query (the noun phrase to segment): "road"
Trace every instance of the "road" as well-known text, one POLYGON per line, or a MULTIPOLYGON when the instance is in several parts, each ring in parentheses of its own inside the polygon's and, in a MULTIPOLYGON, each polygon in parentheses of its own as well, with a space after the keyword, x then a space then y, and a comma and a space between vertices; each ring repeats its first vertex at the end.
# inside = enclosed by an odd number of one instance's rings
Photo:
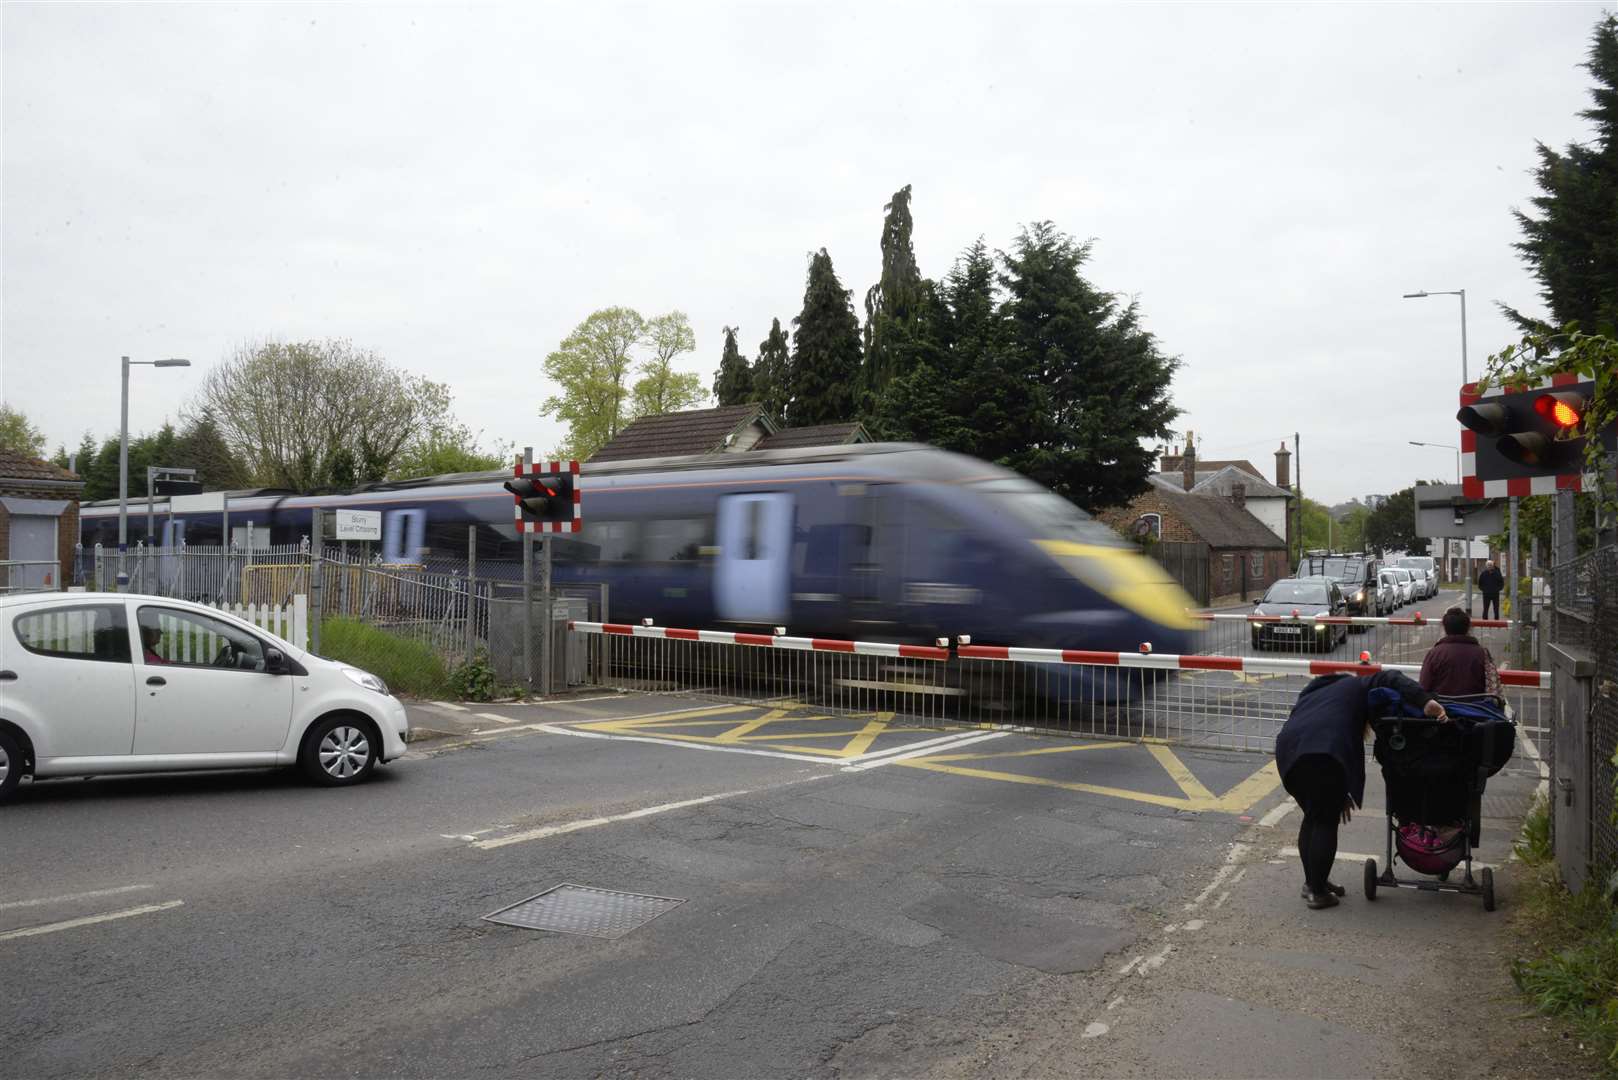
POLYGON ((975 1072, 1008 1048, 1056 1037, 1053 1020, 1103 1008, 1118 974, 1103 958, 1123 955, 1209 886, 1244 821, 1281 798, 1267 758, 1000 732, 896 728, 879 718, 823 716, 676 698, 625 697, 567 707, 492 707, 482 733, 423 743, 368 784, 344 790, 311 789, 289 774, 222 774, 28 783, 1 813, 0 960, 6 972, 0 1059, 14 1076, 816 1075, 975 1072), (495 925, 482 916, 563 883, 680 899, 674 908, 616 940, 495 925))

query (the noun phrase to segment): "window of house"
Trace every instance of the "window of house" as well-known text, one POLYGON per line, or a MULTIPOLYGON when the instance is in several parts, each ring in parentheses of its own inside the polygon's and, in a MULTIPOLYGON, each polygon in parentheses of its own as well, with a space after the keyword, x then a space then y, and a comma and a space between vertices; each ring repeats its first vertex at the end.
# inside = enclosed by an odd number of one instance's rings
POLYGON ((30 652, 49 657, 128 663, 131 659, 129 638, 124 608, 121 604, 58 607, 19 616, 14 622, 14 630, 20 644, 30 652))
POLYGON ((1261 579, 1265 573, 1265 557, 1263 553, 1251 553, 1250 558, 1249 574, 1252 578, 1261 579))
POLYGON ((1236 564, 1234 555, 1227 553, 1221 557, 1223 580, 1228 583, 1232 581, 1234 577, 1236 564))
POLYGON ((1148 535, 1155 540, 1162 540, 1162 519, 1160 513, 1146 513, 1141 515, 1140 520, 1145 523, 1148 535))

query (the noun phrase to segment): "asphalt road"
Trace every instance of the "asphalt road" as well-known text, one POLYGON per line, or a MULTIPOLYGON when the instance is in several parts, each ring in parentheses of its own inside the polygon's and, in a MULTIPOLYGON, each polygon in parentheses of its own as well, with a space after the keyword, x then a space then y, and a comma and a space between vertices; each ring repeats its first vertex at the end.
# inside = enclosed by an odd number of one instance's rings
POLYGON ((1120 957, 1209 889, 1244 821, 1281 800, 1265 757, 971 731, 905 731, 871 742, 870 726, 839 734, 834 718, 785 718, 741 706, 710 711, 628 697, 599 707, 604 723, 512 706, 488 734, 422 744, 360 788, 311 789, 289 774, 227 774, 28 783, 0 814, 0 1073, 15 1076, 703 1076, 972 1074, 1106 1006, 1120 957), (615 940, 495 925, 482 916, 562 883, 681 899, 679 906, 615 940), (820 739, 834 760, 770 749, 820 739), (569 721, 571 735, 532 723, 569 721), (649 723, 672 738, 650 742, 649 723))

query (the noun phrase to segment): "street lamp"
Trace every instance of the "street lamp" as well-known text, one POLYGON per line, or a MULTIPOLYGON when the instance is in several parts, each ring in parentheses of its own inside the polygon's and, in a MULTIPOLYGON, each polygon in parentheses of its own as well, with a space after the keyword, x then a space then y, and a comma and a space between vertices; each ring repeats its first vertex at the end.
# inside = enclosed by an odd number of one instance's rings
POLYGON ((1403 294, 1403 298, 1423 298, 1442 295, 1457 295, 1460 299, 1461 331, 1462 383, 1464 386, 1469 381, 1467 355, 1466 304, 1466 293, 1464 289, 1458 290, 1432 291, 1420 291, 1407 294, 1403 294))
POLYGON ((127 544, 128 480, 128 418, 129 374, 131 366, 178 367, 189 367, 191 362, 182 358, 170 358, 152 361, 131 361, 128 356, 122 356, 121 363, 120 463, 119 470, 119 507, 118 530, 119 556, 117 583, 120 590, 126 588, 129 581, 125 565, 127 544))
POLYGON ((1409 440, 1409 445, 1453 450, 1456 455, 1456 484, 1461 485, 1461 452, 1459 447, 1453 444, 1438 444, 1409 440))

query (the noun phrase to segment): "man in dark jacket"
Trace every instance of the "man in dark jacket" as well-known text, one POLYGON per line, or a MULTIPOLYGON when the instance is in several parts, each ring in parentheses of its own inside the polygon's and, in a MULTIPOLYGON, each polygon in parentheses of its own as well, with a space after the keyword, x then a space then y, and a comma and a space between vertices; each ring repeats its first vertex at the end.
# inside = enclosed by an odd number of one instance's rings
POLYGON ((1382 686, 1396 690, 1405 701, 1435 718, 1445 718, 1444 707, 1418 684, 1399 672, 1381 671, 1368 676, 1332 675, 1315 679, 1304 688, 1276 739, 1276 764, 1285 789, 1299 802, 1304 814, 1297 845, 1306 875, 1302 898, 1311 909, 1335 906, 1344 889, 1329 882, 1329 874, 1336 857, 1338 824, 1350 821, 1352 810, 1363 804, 1365 780, 1365 739, 1370 719, 1369 693, 1382 686))
POLYGON ((1500 693, 1500 681, 1497 668, 1489 652, 1469 632, 1472 620, 1463 609, 1451 607, 1443 616, 1442 623, 1445 635, 1428 650, 1423 660, 1419 681, 1423 688, 1436 695, 1453 696, 1496 694, 1500 693))
POLYGON ((1504 586, 1503 575, 1494 561, 1486 563, 1485 569, 1478 574, 1477 586, 1482 595, 1483 603, 1483 618, 1490 618, 1491 603, 1493 608, 1493 618, 1500 619, 1500 596, 1504 586))

